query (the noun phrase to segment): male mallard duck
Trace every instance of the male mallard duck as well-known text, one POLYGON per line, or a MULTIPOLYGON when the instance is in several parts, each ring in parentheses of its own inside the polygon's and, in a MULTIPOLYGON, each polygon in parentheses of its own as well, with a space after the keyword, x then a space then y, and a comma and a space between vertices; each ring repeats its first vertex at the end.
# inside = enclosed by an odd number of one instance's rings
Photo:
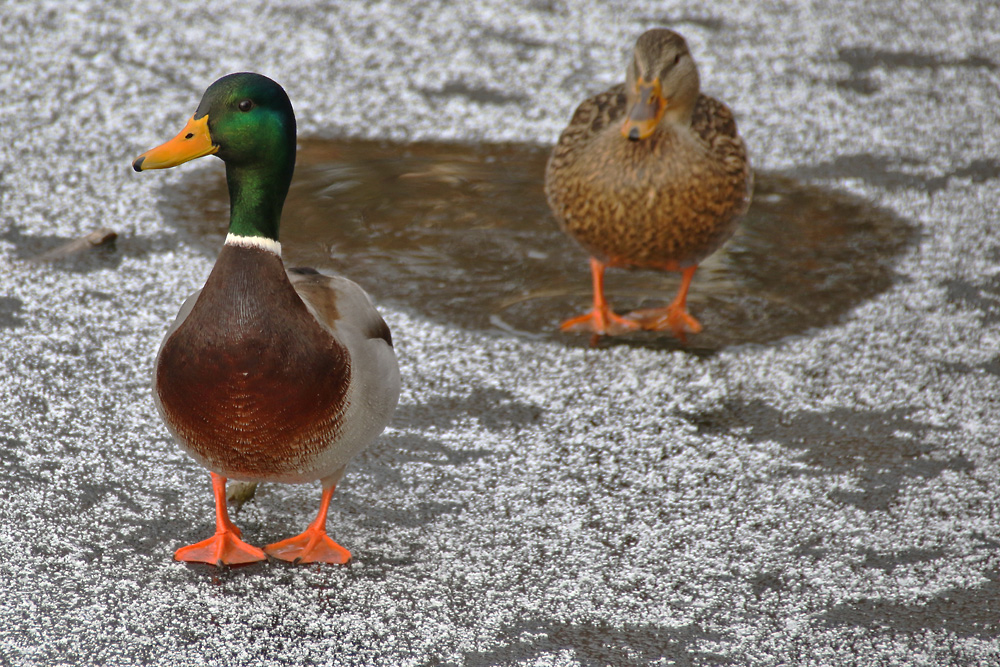
POLYGON ((326 516, 331 496, 349 461, 382 433, 396 407, 401 380, 388 328, 364 291, 353 282, 305 268, 284 270, 278 236, 280 217, 295 166, 296 124, 290 101, 280 85, 259 74, 237 73, 220 78, 207 89, 195 114, 174 139, 139 156, 132 164, 135 171, 172 167, 205 155, 216 155, 225 162, 231 209, 228 236, 205 286, 185 301, 164 339, 155 362, 154 397, 164 421, 183 449, 211 473, 217 513, 215 536, 175 551, 176 560, 237 565, 266 559, 265 553, 288 561, 346 563, 351 554, 326 535, 326 516), (323 490, 318 516, 301 535, 259 549, 243 542, 226 509, 226 478, 255 482, 307 483, 320 479, 323 490))
POLYGON ((639 36, 624 82, 582 102, 560 137, 547 163, 545 189, 548 201, 561 227, 591 254, 594 301, 593 311, 562 323, 561 330, 588 330, 607 335, 636 329, 669 330, 683 340, 685 331, 697 333, 702 327, 686 310, 686 295, 697 265, 729 239, 750 202, 753 175, 731 111, 723 103, 700 93, 697 69, 684 38, 671 30, 654 29, 639 36), (612 312, 603 292, 603 274, 607 266, 650 268, 682 272, 682 284, 674 301, 668 307, 639 311, 623 318, 612 312))

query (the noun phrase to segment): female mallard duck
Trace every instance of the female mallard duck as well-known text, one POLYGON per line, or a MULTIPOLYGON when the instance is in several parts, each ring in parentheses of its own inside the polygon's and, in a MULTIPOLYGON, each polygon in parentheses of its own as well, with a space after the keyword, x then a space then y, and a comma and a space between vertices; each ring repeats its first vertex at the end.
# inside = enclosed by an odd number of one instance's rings
POLYGON ((731 111, 723 103, 700 93, 697 68, 684 39, 672 30, 656 29, 639 36, 625 82, 583 102, 558 140, 546 167, 545 189, 548 201, 561 227, 591 254, 594 302, 593 311, 562 323, 562 330, 587 330, 602 334, 614 334, 636 329, 669 330, 683 340, 685 332, 697 333, 702 327, 686 310, 686 295, 698 264, 715 251, 732 235, 751 198, 752 172, 731 111), (603 272, 607 266, 650 268, 682 272, 682 284, 674 301, 667 307, 635 312, 624 318, 613 313, 603 293, 603 272))
POLYGON ((361 287, 344 278, 324 275, 310 269, 284 269, 278 235, 281 211, 292 178, 296 147, 295 119, 289 99, 280 85, 261 75, 240 72, 223 77, 208 87, 194 116, 174 139, 139 156, 133 163, 135 171, 170 167, 213 153, 225 162, 231 207, 229 233, 204 288, 187 299, 165 337, 155 362, 154 397, 163 419, 184 450, 211 472, 217 515, 215 536, 176 551, 176 560, 237 565, 266 559, 265 553, 288 561, 345 563, 351 554, 326 535, 326 516, 331 496, 349 461, 382 433, 396 407, 401 382, 388 328, 361 287), (307 483, 320 479, 323 490, 318 516, 301 535, 259 549, 243 542, 226 509, 226 478, 257 482, 307 483))

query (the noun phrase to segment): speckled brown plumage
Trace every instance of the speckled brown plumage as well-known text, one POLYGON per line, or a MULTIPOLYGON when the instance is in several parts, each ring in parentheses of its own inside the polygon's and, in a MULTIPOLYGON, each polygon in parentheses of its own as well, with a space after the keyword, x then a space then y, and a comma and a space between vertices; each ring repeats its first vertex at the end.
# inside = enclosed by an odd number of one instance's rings
POLYGON ((726 105, 700 94, 689 134, 669 130, 659 131, 642 143, 622 138, 619 128, 626 110, 623 83, 582 103, 552 153, 546 172, 546 193, 560 226, 589 252, 609 265, 675 269, 696 264, 719 248, 730 237, 749 202, 750 172, 743 143, 736 133, 735 120, 726 105))
POLYGON ((752 172, 731 111, 723 103, 698 92, 697 72, 682 37, 670 30, 649 31, 639 39, 627 81, 582 102, 560 137, 547 164, 545 186, 548 201, 561 228, 603 265, 679 271, 694 266, 721 247, 732 234, 749 204, 752 188, 752 172), (662 79, 665 112, 648 137, 631 141, 621 130, 638 95, 638 83, 662 79))

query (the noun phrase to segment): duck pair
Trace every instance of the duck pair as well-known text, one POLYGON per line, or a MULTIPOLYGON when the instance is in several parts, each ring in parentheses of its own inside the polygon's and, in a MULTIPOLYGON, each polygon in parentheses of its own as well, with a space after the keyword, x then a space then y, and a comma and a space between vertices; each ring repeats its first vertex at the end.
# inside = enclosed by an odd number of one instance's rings
MULTIPOLYGON (((231 205, 228 236, 204 287, 186 300, 160 346, 154 369, 154 400, 170 432, 185 451, 210 472, 216 506, 216 533, 207 540, 176 550, 175 560, 234 566, 274 558, 296 562, 346 563, 351 554, 325 534, 330 499, 349 462, 384 430, 396 408, 401 381, 389 329, 361 287, 343 277, 325 275, 309 268, 284 268, 278 235, 281 212, 294 170, 297 130, 291 103, 279 84, 259 74, 239 73, 223 77, 209 87, 193 117, 174 139, 141 155, 132 164, 136 171, 171 167, 211 154, 224 160, 231 205), (226 485, 229 478, 254 482, 323 483, 317 518, 299 535, 259 549, 246 543, 226 512, 226 485)), ((594 288, 594 310, 564 323, 563 329, 613 334, 640 328, 698 332, 700 325, 686 310, 685 297, 697 264, 725 242, 750 202, 751 172, 731 113, 722 103, 700 94, 696 66, 681 35, 668 30, 652 30, 639 38, 624 83, 583 102, 559 139, 547 167, 545 191, 560 226, 590 253, 594 288), (612 312, 603 293, 603 271, 610 266, 653 268, 683 272, 679 296, 667 308, 619 316, 612 312)))

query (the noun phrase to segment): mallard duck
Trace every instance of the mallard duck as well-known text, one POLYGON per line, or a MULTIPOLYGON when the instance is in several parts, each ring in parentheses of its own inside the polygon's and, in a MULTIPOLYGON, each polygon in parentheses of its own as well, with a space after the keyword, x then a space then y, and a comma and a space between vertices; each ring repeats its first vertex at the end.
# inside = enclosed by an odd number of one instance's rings
POLYGON ((225 161, 231 209, 228 235, 204 287, 186 300, 164 338, 155 361, 153 396, 164 421, 182 448, 211 473, 216 509, 216 533, 207 540, 178 549, 173 557, 180 561, 233 565, 265 560, 265 554, 288 561, 346 563, 351 553, 326 535, 326 518, 331 497, 349 462, 384 430, 396 407, 400 389, 400 376, 389 329, 365 292, 350 280, 304 268, 284 269, 278 236, 281 213, 294 170, 297 130, 291 104, 282 86, 259 74, 237 73, 220 78, 207 89, 195 114, 174 139, 137 157, 132 164, 136 171, 172 167, 209 154, 225 161), (239 528, 228 517, 225 493, 227 478, 252 482, 323 483, 319 514, 302 534, 259 549, 242 541, 239 528))
POLYGON ((697 66, 682 35, 667 29, 653 29, 639 36, 626 73, 626 81, 582 102, 553 149, 546 168, 545 193, 559 226, 591 254, 594 309, 561 325, 562 330, 582 330, 611 335, 638 329, 669 330, 680 338, 701 331, 701 325, 686 309, 687 293, 698 264, 720 247, 731 236, 750 202, 753 175, 731 111, 719 101, 700 93, 697 66), (648 268, 682 272, 682 282, 676 298, 667 307, 634 312, 623 318, 612 311, 604 295, 603 280, 606 267, 648 268))

